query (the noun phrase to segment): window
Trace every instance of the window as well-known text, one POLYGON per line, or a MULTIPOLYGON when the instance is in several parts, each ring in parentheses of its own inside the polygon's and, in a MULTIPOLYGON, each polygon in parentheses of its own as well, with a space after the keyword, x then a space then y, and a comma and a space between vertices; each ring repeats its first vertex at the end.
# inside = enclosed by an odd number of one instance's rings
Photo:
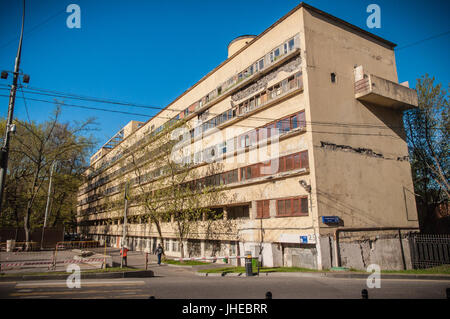
POLYGON ((240 180, 243 181, 246 179, 245 174, 245 168, 241 168, 240 171, 240 180))
POLYGON ((309 164, 308 153, 307 151, 304 151, 300 153, 301 159, 301 164, 302 168, 309 168, 309 164))
POLYGON ((277 96, 281 94, 282 90, 281 91, 281 87, 279 84, 275 86, 275 90, 273 90, 277 92, 276 93, 277 96))
POLYGON ((245 135, 245 141, 243 147, 246 147, 250 146, 250 139, 249 135, 245 135))
POLYGON ((174 252, 178 252, 179 250, 179 246, 178 241, 174 240, 172 242, 172 251, 174 252))
POLYGON ((259 141, 263 141, 267 139, 267 137, 268 133, 267 135, 268 128, 259 128, 258 130, 257 128, 258 135, 258 139, 259 141))
POLYGON ((280 49, 278 48, 274 50, 274 53, 275 57, 281 56, 280 55, 280 49))
POLYGON ((280 157, 278 163, 279 161, 279 166, 278 168, 279 172, 284 172, 285 170, 285 157, 280 157))
POLYGON ((261 106, 261 99, 260 95, 257 95, 255 99, 255 105, 257 108, 260 104, 261 106))
POLYGON ((255 99, 253 98, 251 98, 249 102, 249 110, 253 110, 255 106, 255 99))
POLYGON ((299 125, 302 129, 303 128, 306 126, 305 114, 304 110, 303 112, 300 112, 298 118, 299 116, 299 125))
POLYGON ((286 171, 291 170, 294 168, 294 156, 292 155, 288 155, 290 156, 286 156, 285 163, 285 167, 286 171))
POLYGON ((291 117, 291 128, 294 129, 298 127, 298 116, 297 114, 291 117))
POLYGON ((288 50, 288 44, 286 43, 284 43, 284 54, 287 54, 288 50))
POLYGON ((259 62, 259 70, 262 70, 264 67, 264 59, 261 59, 259 62))
POLYGON ((301 198, 301 213, 304 214, 308 214, 308 198, 304 197, 305 198, 301 198))
POLYGON ((294 39, 291 39, 291 41, 290 39, 288 43, 289 47, 289 51, 293 50, 294 48, 294 42, 295 44, 294 39))
POLYGON ((277 200, 277 215, 280 216, 286 215, 285 210, 285 201, 283 200, 277 200))
POLYGON ((269 218, 270 216, 270 200, 261 200, 256 202, 257 206, 257 214, 256 218, 269 218))
POLYGON ((293 163, 294 161, 293 165, 294 163, 294 169, 298 169, 301 168, 301 164, 300 153, 296 153, 298 154, 294 154, 294 158, 293 163))
POLYGON ((331 73, 330 76, 332 84, 333 83, 337 82, 336 81, 336 74, 335 73, 331 73))
POLYGON ((289 118, 286 118, 281 120, 282 122, 282 130, 283 134, 284 132, 288 132, 290 129, 290 122, 289 118))
POLYGON ((289 89, 294 89, 295 87, 296 81, 295 83, 294 76, 293 76, 289 78, 288 79, 289 89))
POLYGON ((255 178, 259 176, 259 165, 257 164, 255 164, 250 166, 251 172, 251 178, 255 178))
POLYGON ((281 199, 277 200, 277 217, 294 216, 303 216, 308 215, 308 197, 293 197, 295 198, 281 199))
POLYGON ((279 134, 282 130, 283 124, 283 122, 284 121, 280 120, 276 122, 276 127, 278 130, 277 134, 278 132, 279 134))

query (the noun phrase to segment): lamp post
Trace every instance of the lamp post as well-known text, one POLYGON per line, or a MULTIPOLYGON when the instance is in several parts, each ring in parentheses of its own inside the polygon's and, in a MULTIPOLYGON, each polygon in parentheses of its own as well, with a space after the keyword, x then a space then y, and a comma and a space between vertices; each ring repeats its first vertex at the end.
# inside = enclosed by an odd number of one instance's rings
POLYGON ((124 267, 123 266, 123 258, 124 248, 126 240, 126 236, 127 218, 128 203, 129 197, 129 182, 128 180, 125 186, 124 197, 125 204, 124 209, 124 214, 123 231, 123 235, 121 247, 121 263, 120 268, 124 267))
MULTIPOLYGON (((2 147, 0 151, 0 216, 2 212, 2 202, 6 177, 8 160, 10 139, 10 133, 15 133, 15 125, 11 122, 13 122, 13 116, 16 93, 17 88, 18 84, 19 75, 21 75, 19 67, 20 67, 20 63, 22 47, 23 32, 24 28, 25 10, 25 0, 23 0, 23 11, 21 32, 18 49, 15 61, 15 66, 13 72, 9 71, 1 71, 1 79, 7 79, 9 73, 13 73, 13 83, 10 90, 10 93, 8 109, 7 121, 5 129, 5 134, 2 147)), ((29 83, 29 75, 23 75, 23 79, 24 83, 29 83)))

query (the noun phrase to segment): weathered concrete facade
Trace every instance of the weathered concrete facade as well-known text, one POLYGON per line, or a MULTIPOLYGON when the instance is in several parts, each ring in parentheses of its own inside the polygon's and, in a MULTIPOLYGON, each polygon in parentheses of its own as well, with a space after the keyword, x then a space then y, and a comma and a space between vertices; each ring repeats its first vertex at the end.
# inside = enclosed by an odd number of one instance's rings
MULTIPOLYGON (((383 268, 408 268, 409 249, 405 239, 402 249, 396 228, 402 228, 403 234, 418 227, 410 167, 402 120, 402 110, 417 105, 415 91, 398 84, 393 44, 321 11, 302 3, 257 37, 245 36, 230 44, 230 57, 149 121, 134 127, 115 147, 91 159, 91 168, 87 171, 88 181, 80 187, 78 213, 80 231, 118 246, 122 232, 123 208, 115 204, 122 198, 124 181, 134 175, 127 167, 131 156, 121 153, 128 148, 137 158, 147 153, 146 137, 156 134, 168 118, 186 120, 194 127, 208 125, 201 133, 203 138, 192 142, 203 150, 214 144, 226 155, 226 161, 222 161, 226 188, 232 201, 221 203, 220 208, 224 211, 223 228, 213 239, 204 237, 202 230, 207 222, 199 222, 199 230, 184 244, 185 256, 234 256, 249 251, 255 256, 260 255, 264 266, 296 266, 312 268, 328 268, 338 265, 362 269, 371 263, 377 263, 383 268), (280 128, 276 152, 259 135, 260 129, 280 128), (263 160, 261 154, 270 150, 272 163, 276 162, 279 169, 269 174, 260 174, 263 160), (353 229, 340 238, 336 241, 336 229, 353 229), (331 216, 339 219, 337 223, 329 223, 321 218, 331 216)), ((129 208, 128 247, 140 250, 156 247, 158 233, 154 225, 141 221, 142 208, 132 204, 129 208)), ((162 224, 167 255, 180 256, 180 246, 172 222, 162 224)), ((200 165, 196 169, 206 175, 204 166, 200 165)))

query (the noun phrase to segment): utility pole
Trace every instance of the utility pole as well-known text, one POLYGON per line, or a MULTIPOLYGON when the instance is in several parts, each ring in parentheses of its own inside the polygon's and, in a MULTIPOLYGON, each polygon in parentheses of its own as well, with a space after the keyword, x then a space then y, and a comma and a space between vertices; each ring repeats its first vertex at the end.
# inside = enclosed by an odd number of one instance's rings
POLYGON ((124 248, 126 240, 126 236, 127 218, 128 203, 129 197, 129 181, 127 181, 125 186, 124 199, 125 203, 124 210, 124 216, 123 229, 123 233, 121 247, 121 261, 120 268, 124 267, 123 266, 123 256, 124 248))
MULTIPOLYGON (((21 32, 18 49, 15 61, 15 65, 13 73, 13 83, 10 90, 9 106, 8 107, 7 123, 5 129, 5 134, 2 147, 0 153, 0 217, 2 213, 2 203, 5 183, 6 177, 8 160, 10 139, 10 133, 15 132, 15 125, 11 122, 13 122, 13 116, 16 93, 20 71, 20 63, 22 47, 22 43, 24 27, 25 11, 25 0, 23 0, 23 11, 21 32)), ((1 79, 6 79, 8 76, 8 71, 1 71, 1 79)), ((24 82, 27 83, 29 82, 29 76, 24 74, 24 82)))
POLYGON ((50 203, 50 198, 52 183, 52 179, 54 168, 56 164, 56 161, 53 161, 53 162, 50 169, 50 174, 48 191, 47 198, 46 208, 45 212, 44 223, 42 231, 41 246, 41 251, 43 248, 43 244, 45 228, 47 227, 47 221, 50 203))

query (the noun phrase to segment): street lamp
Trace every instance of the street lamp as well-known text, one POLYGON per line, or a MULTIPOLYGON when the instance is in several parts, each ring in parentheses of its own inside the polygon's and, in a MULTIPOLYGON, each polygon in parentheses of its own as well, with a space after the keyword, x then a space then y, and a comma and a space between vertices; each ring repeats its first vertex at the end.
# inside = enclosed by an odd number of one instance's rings
MULTIPOLYGON (((21 33, 17 52, 15 61, 14 72, 10 72, 13 74, 13 82, 11 86, 10 93, 8 108, 8 112, 6 125, 5 134, 3 141, 3 145, 0 152, 0 216, 2 212, 2 202, 7 169, 9 150, 11 127, 13 123, 13 116, 16 93, 20 72, 20 63, 22 48, 22 44, 24 28, 25 12, 25 0, 23 0, 23 9, 22 20, 21 33)), ((8 75, 8 71, 1 71, 1 79, 7 79, 8 75)), ((25 80, 29 81, 29 76, 27 76, 25 80)))

